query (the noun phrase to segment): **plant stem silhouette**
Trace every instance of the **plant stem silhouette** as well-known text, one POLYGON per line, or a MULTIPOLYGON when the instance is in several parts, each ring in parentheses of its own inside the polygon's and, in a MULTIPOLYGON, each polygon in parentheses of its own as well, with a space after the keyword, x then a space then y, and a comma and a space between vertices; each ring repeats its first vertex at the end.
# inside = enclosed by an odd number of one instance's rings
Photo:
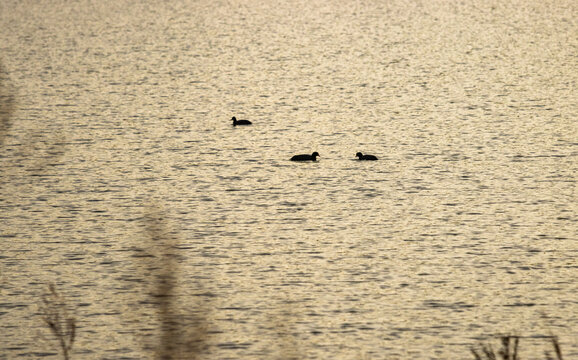
POLYGON ((64 299, 56 290, 54 285, 50 283, 48 292, 42 296, 42 306, 41 311, 43 319, 57 340, 62 351, 64 359, 68 360, 72 357, 70 355, 76 336, 76 320, 73 316, 69 314, 68 307, 64 299))

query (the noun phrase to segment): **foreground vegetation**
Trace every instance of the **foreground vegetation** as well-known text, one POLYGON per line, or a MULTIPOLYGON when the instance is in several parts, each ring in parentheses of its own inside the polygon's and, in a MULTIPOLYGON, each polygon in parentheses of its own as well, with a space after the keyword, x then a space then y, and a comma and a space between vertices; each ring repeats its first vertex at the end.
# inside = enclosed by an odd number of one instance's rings
MULTIPOLYGON (((480 344, 476 347, 472 347, 471 350, 475 360, 522 360, 519 356, 518 352, 521 336, 504 335, 498 337, 501 343, 501 347, 496 353, 493 349, 491 343, 480 344)), ((556 358, 552 357, 551 353, 547 350, 545 350, 545 360, 563 360, 561 349, 557 336, 552 336, 548 338, 553 346, 554 354, 556 354, 556 358)))
MULTIPOLYGON (((145 216, 146 232, 150 248, 155 248, 154 252, 157 256, 141 256, 140 258, 147 262, 148 267, 157 271, 150 292, 155 301, 160 331, 159 343, 154 346, 155 350, 154 358, 162 360, 179 359, 193 360, 202 357, 208 346, 209 333, 207 329, 207 317, 202 315, 188 317, 186 321, 181 318, 176 304, 174 303, 177 279, 179 278, 179 269, 174 251, 178 241, 165 226, 161 211, 151 209, 145 216)), ((74 315, 74 309, 58 291, 54 285, 50 285, 42 298, 40 309, 40 315, 57 342, 60 352, 65 360, 72 359, 72 350, 77 334, 76 319, 74 315)), ((498 350, 493 350, 492 341, 482 342, 470 348, 474 360, 524 360, 518 355, 523 336, 502 335, 492 338, 499 343, 498 350)), ((544 360, 563 360, 561 348, 556 336, 545 337, 551 343, 544 351, 544 360)), ((279 358, 288 359, 300 359, 296 344, 286 344, 282 349, 283 355, 279 358)), ((204 302, 200 301, 193 306, 201 310, 198 314, 208 314, 204 302)))
MULTIPOLYGON (((42 297, 41 314, 43 320, 56 340, 63 358, 67 360, 71 359, 71 353, 76 335, 76 319, 71 314, 69 305, 57 291, 54 285, 50 285, 47 293, 42 297)), ((194 330, 196 335, 192 337, 194 341, 184 348, 183 343, 178 340, 182 338, 180 332, 184 329, 175 328, 175 322, 169 322, 172 306, 170 302, 171 296, 163 296, 158 305, 162 329, 162 333, 156 358, 164 360, 181 358, 194 359, 198 357, 208 336, 197 326, 194 330)), ((501 346, 496 352, 490 342, 481 343, 470 349, 475 360, 524 360, 518 356, 521 337, 512 335, 503 335, 497 337, 501 346)), ((557 336, 551 336, 547 338, 551 344, 551 351, 545 350, 545 360, 563 360, 561 348, 557 336)), ((168 280, 160 289, 164 295, 169 295, 172 291, 172 284, 168 280)))

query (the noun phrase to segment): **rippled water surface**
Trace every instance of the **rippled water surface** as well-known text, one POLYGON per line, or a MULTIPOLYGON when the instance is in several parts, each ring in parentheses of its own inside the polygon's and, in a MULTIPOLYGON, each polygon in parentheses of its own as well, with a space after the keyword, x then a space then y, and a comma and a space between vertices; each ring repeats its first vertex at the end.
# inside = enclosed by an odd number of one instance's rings
POLYGON ((470 347, 495 334, 520 334, 523 359, 537 359, 550 349, 547 336, 558 335, 565 358, 578 358, 578 224, 577 205, 578 106, 578 7, 575 1, 206 1, 3 1, 0 9, 0 359, 60 358, 58 345, 43 320, 42 296, 51 284, 64 296, 78 327, 72 354, 79 359, 144 359, 170 352, 215 359, 253 358, 366 359, 471 359, 470 347), (319 151, 318 163, 293 163, 291 155, 319 151), (380 157, 375 163, 354 160, 357 151, 380 157), (231 116, 254 121, 251 127, 232 127, 231 116))

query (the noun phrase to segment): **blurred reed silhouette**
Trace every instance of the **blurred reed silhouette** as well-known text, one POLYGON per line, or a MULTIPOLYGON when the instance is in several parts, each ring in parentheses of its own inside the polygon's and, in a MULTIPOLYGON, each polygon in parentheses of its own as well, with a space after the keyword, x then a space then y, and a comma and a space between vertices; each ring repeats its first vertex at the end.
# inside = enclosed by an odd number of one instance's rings
MULTIPOLYGON (((143 279, 153 273, 153 278, 149 281, 152 304, 156 306, 159 326, 158 343, 155 347, 154 358, 161 360, 186 359, 199 359, 208 347, 209 332, 208 303, 198 300, 192 304, 193 311, 185 311, 178 302, 179 265, 177 260, 178 240, 174 232, 167 228, 165 214, 156 207, 149 207, 143 218, 148 249, 148 256, 139 256, 145 264, 143 268, 143 279)), ((40 313, 44 321, 56 339, 65 360, 69 360, 76 337, 76 318, 72 315, 70 306, 52 283, 42 298, 40 313)), ((277 359, 297 359, 302 357, 298 350, 299 346, 295 341, 298 332, 295 328, 295 312, 291 301, 287 300, 279 313, 274 315, 270 322, 277 337, 277 359)), ((496 352, 489 342, 481 343, 476 347, 470 348, 475 360, 522 360, 519 356, 519 352, 521 336, 509 335, 496 336, 502 345, 496 352)), ((548 336, 555 358, 550 351, 545 350, 545 360, 564 360, 557 336, 548 336)), ((203 290, 201 285, 196 291, 203 290)), ((203 298, 196 295, 196 299, 203 298)))
POLYGON ((65 150, 66 135, 64 131, 57 131, 49 133, 38 130, 23 132, 15 128, 15 114, 17 106, 16 95, 16 89, 11 80, 8 72, 0 61, 0 146, 4 145, 12 129, 13 135, 18 142, 24 158, 30 161, 27 166, 27 170, 31 170, 36 174, 42 174, 50 170, 52 166, 58 163, 63 155, 65 150))
POLYGON ((52 283, 49 287, 48 292, 42 296, 42 303, 40 311, 42 318, 58 342, 64 358, 66 360, 71 359, 71 352, 76 336, 76 320, 74 316, 70 314, 70 306, 66 302, 63 296, 58 293, 55 286, 52 283))
MULTIPOLYGON (((472 346, 471 351, 474 356, 475 360, 522 360, 519 356, 518 350, 521 336, 503 335, 498 337, 501 343, 501 348, 496 353, 493 349, 492 345, 489 343, 483 344, 479 344, 478 349, 472 346)), ((552 357, 549 351, 545 350, 545 360, 563 360, 561 349, 558 340, 557 336, 550 336, 549 338, 554 350, 555 355, 556 353, 556 358, 552 357)))
POLYGON ((153 304, 157 307, 157 311, 160 330, 159 342, 155 357, 162 360, 179 359, 197 359, 206 347, 206 342, 208 338, 207 321, 208 310, 206 305, 199 296, 194 304, 189 304, 193 310, 186 310, 177 304, 178 294, 179 266, 177 259, 176 249, 178 245, 178 239, 173 232, 167 229, 164 213, 156 207, 149 207, 143 219, 149 241, 148 245, 151 256, 142 257, 148 268, 156 272, 155 279, 151 279, 153 304))
POLYGON ((5 138, 11 126, 12 120, 12 115, 14 111, 15 107, 15 95, 9 80, 8 74, 5 70, 1 62, 0 63, 0 145, 3 145, 5 138))
POLYGON ((296 340, 298 336, 298 332, 296 325, 300 316, 299 313, 299 309, 295 309, 295 302, 290 300, 290 299, 287 295, 286 298, 279 306, 278 310, 269 317, 269 322, 276 339, 274 346, 276 351, 274 358, 285 360, 294 360, 306 357, 298 352, 300 347, 296 340))

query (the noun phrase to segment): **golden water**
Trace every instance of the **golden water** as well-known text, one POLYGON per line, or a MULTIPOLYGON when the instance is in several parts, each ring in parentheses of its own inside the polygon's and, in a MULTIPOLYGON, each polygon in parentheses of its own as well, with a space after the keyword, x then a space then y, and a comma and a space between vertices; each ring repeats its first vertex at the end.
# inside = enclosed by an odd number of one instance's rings
POLYGON ((78 324, 74 358, 152 359, 168 342, 198 341, 206 358, 471 359, 469 348, 491 335, 520 334, 523 359, 543 358, 550 334, 558 335, 566 358, 578 357, 578 282, 577 154, 578 6, 575 1, 230 1, 56 1, 4 0, 0 8, 0 359, 59 358, 58 345, 42 321, 41 297, 51 283, 65 296, 78 324), (292 163, 291 155, 315 151, 322 155, 317 163, 292 163), (231 116, 253 120, 251 127, 232 127, 231 116), (357 151, 379 156, 378 162, 355 161, 357 151), (173 314, 179 315, 173 333, 161 324, 173 314))

